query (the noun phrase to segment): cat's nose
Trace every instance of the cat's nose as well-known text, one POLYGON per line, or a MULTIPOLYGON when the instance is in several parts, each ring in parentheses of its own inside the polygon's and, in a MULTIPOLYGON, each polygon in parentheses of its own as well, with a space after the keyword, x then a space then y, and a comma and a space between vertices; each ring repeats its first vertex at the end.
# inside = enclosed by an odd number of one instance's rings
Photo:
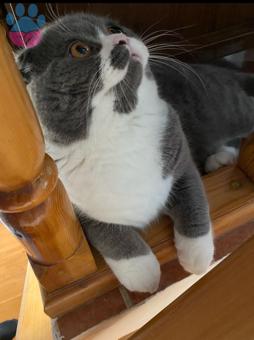
POLYGON ((112 36, 112 40, 114 45, 127 45, 129 41, 129 38, 125 35, 121 33, 119 34, 115 34, 112 36))

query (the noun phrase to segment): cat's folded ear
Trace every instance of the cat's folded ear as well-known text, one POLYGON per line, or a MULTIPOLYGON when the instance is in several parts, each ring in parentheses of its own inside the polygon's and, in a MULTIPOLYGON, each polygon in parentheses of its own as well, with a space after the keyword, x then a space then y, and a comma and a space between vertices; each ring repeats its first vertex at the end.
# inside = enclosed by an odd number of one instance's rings
POLYGON ((28 84, 31 80, 32 75, 35 67, 34 58, 35 51, 33 50, 36 48, 27 48, 17 52, 15 55, 15 59, 18 67, 22 75, 25 82, 26 83, 28 84))

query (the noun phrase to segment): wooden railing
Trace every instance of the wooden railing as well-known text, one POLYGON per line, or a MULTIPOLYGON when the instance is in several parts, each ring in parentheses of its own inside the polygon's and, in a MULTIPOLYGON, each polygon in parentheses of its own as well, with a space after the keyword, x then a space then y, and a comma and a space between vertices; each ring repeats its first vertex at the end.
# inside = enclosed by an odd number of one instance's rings
POLYGON ((94 259, 63 185, 59 179, 55 163, 44 151, 44 142, 41 130, 34 110, 16 65, 10 48, 7 42, 4 29, 0 27, 0 94, 1 98, 0 111, 0 156, 1 160, 0 177, 0 202, 1 220, 22 243, 26 249, 28 256, 38 280, 46 293, 53 291, 79 279, 96 270, 94 259))

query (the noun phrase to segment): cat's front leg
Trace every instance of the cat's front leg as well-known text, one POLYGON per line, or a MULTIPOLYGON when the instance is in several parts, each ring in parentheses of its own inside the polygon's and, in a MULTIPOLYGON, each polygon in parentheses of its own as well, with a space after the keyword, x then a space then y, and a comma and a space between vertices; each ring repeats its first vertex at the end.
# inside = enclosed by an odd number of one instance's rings
POLYGON ((208 204, 200 176, 194 164, 190 161, 183 175, 175 183, 167 204, 169 215, 174 219, 174 228, 175 244, 180 264, 182 265, 185 270, 191 273, 198 274, 206 272, 213 259, 214 253, 214 248, 213 233, 209 213, 208 204))
POLYGON ((78 213, 79 218, 82 225, 91 244, 100 252, 111 269, 122 285, 131 291, 152 293, 158 289, 160 278, 160 264, 150 248, 145 242, 136 230, 132 227, 120 225, 103 223, 92 220, 78 213))

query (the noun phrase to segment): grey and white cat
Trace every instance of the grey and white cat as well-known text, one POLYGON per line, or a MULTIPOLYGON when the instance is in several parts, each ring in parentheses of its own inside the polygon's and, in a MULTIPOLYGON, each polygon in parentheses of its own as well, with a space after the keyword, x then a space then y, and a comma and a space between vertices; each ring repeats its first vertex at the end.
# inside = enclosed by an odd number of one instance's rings
POLYGON ((36 46, 22 51, 18 58, 20 68, 26 80, 45 135, 47 151, 57 162, 59 173, 91 244, 98 249, 120 282, 130 291, 153 292, 158 288, 160 277, 160 266, 155 256, 137 231, 148 226, 162 213, 170 215, 174 221, 175 244, 180 262, 186 271, 199 274, 205 272, 213 259, 214 251, 213 235, 207 200, 198 169, 212 170, 235 160, 237 150, 226 145, 232 140, 244 136, 252 131, 254 126, 254 103, 250 87, 254 89, 253 77, 234 70, 205 65, 192 65, 193 69, 203 78, 206 90, 195 84, 195 80, 182 75, 183 69, 178 71, 163 64, 159 65, 152 63, 148 48, 136 34, 106 18, 79 13, 64 16, 46 27, 40 43, 36 46))

